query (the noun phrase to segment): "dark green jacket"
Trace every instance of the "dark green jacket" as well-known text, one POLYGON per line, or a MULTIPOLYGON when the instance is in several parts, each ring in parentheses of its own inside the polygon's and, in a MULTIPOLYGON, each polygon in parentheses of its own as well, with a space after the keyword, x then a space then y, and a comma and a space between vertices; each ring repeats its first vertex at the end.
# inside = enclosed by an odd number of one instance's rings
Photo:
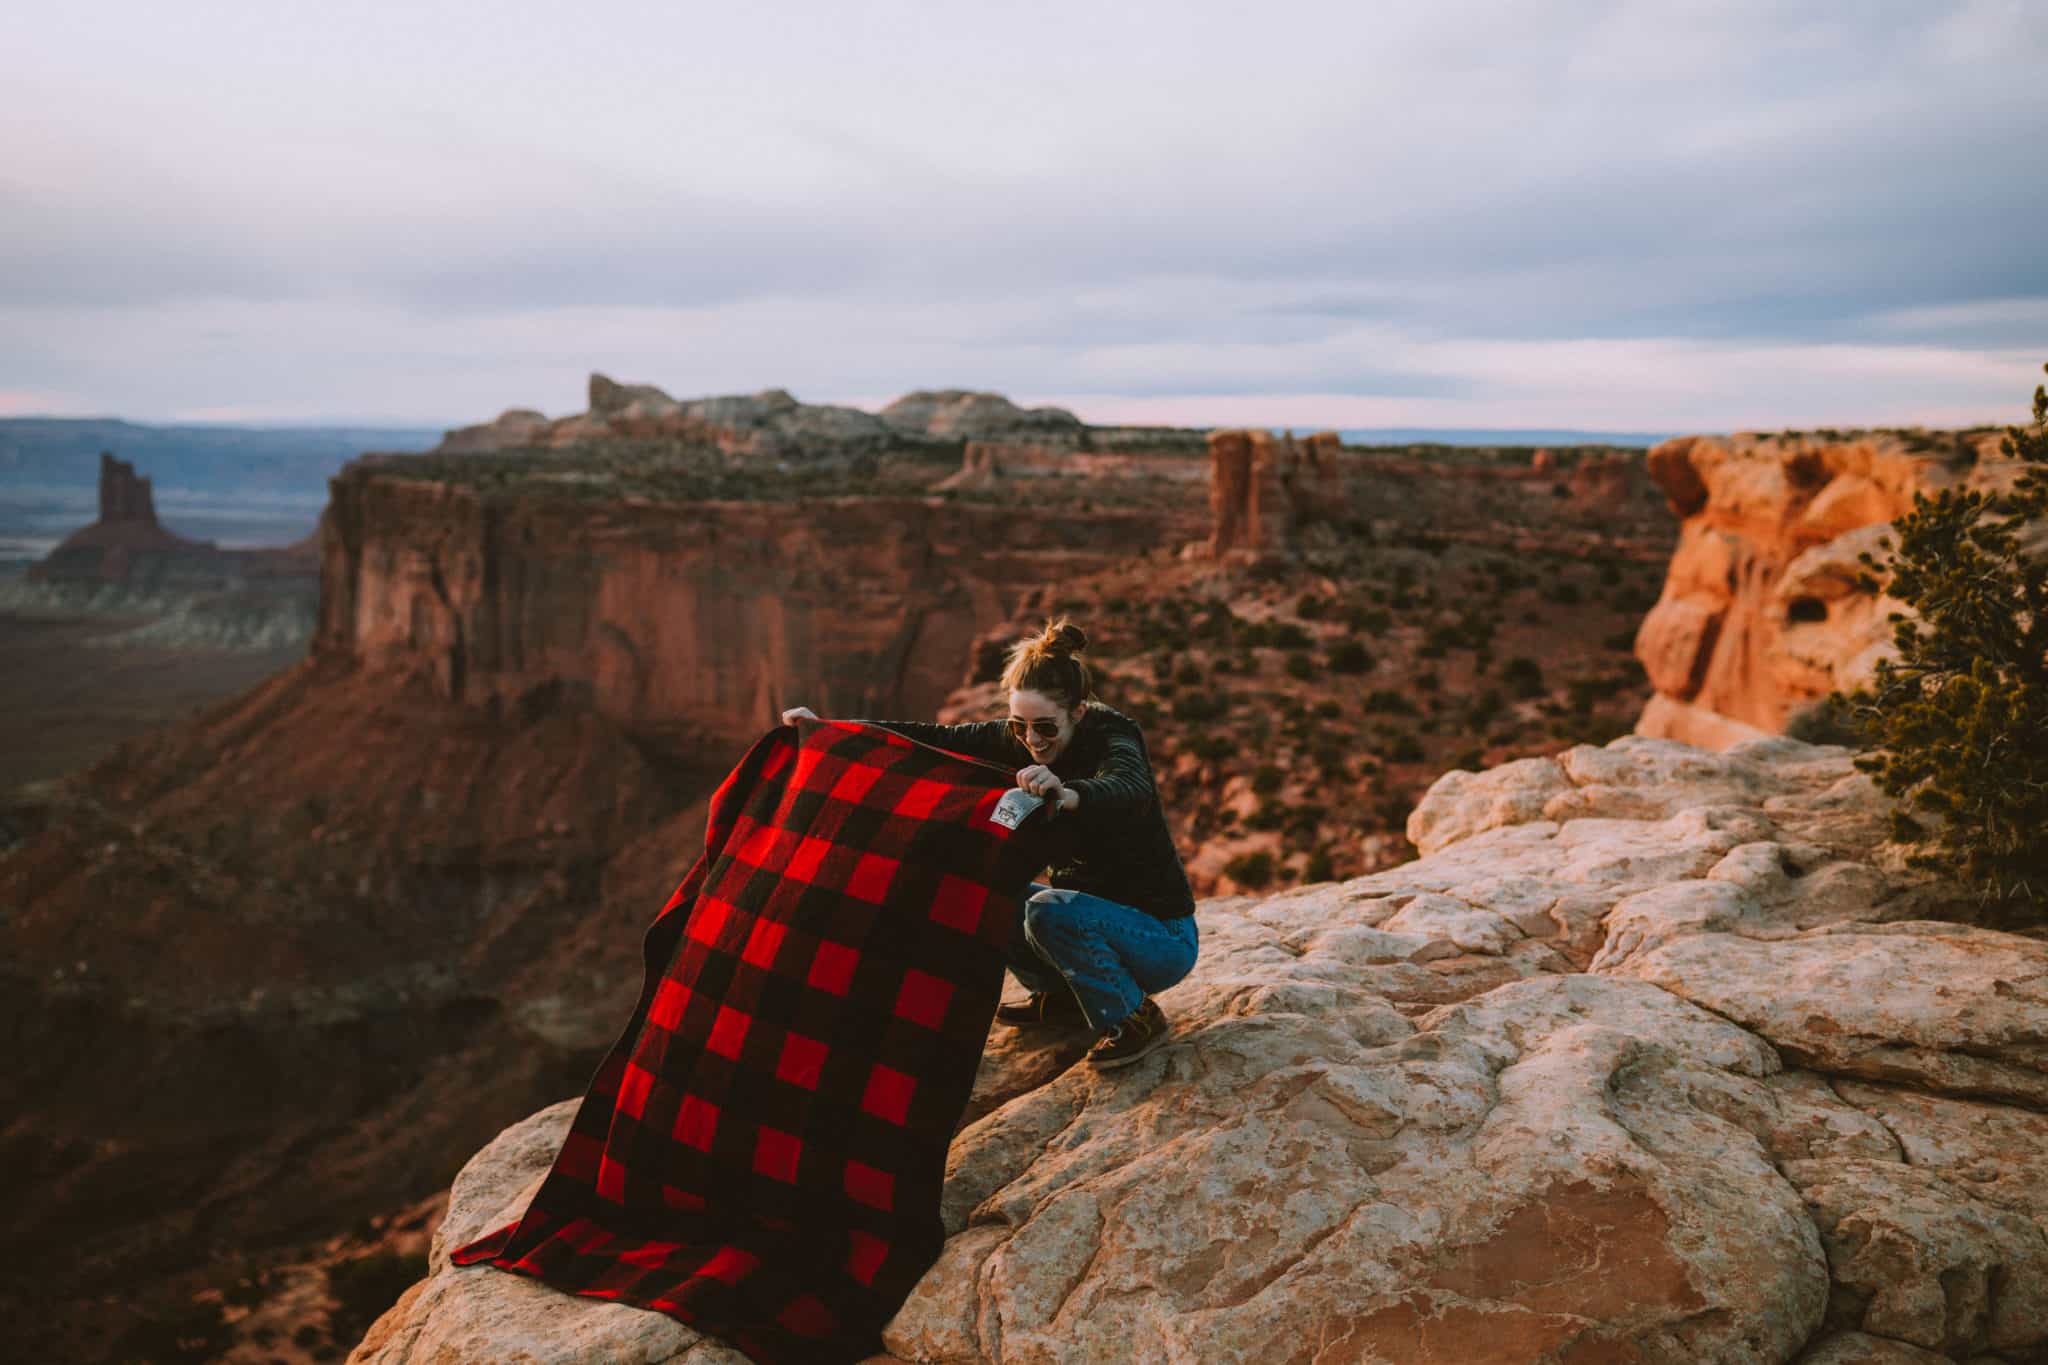
MULTIPOLYGON (((1194 897, 1160 803, 1142 731, 1133 720, 1112 709, 1093 702, 1083 709, 1070 742, 1051 769, 1081 796, 1077 809, 1057 815, 1051 827, 1054 849, 1051 885, 1081 891, 1145 911, 1162 920, 1193 914, 1194 897)), ((1035 761, 1000 721, 948 725, 920 722, 875 721, 914 740, 1019 769, 1035 761)))

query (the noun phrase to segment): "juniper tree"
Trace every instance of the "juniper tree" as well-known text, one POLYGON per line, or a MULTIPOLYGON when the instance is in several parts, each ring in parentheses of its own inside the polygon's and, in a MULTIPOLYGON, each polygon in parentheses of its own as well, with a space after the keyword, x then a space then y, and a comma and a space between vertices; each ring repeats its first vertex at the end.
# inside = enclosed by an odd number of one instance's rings
POLYGON ((2048 554, 2024 548, 2024 532, 2048 511, 2048 389, 2036 386, 2030 428, 2008 427, 2001 449, 2024 466, 2012 487, 2004 492, 1946 490, 1920 495, 1879 544, 1887 559, 1864 555, 1866 589, 1884 588, 1915 615, 1892 614, 1897 658, 1879 663, 1870 685, 1837 698, 1872 749, 1855 760, 1889 794, 1934 818, 1929 827, 1902 811, 1894 821, 1894 836, 1916 845, 1911 865, 1953 876, 1981 898, 2034 917, 2048 911, 2048 554))

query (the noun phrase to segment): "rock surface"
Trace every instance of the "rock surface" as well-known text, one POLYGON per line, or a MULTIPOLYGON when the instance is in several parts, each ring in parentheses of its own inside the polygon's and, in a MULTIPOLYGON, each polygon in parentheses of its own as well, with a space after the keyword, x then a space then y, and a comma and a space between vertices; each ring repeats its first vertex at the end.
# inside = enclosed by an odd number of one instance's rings
MULTIPOLYGON (((2048 1349, 2048 1103, 2038 1094, 2048 948, 2037 939, 1915 919, 1933 892, 1878 865, 1884 804, 1843 752, 1775 738, 1718 755, 1636 737, 1440 781, 1410 819, 1421 860, 1362 879, 1200 904, 1201 958, 1190 977, 1160 997, 1175 1026, 1169 1046, 1113 1074, 1072 1065, 1086 1040, 996 1032, 948 1168, 946 1248, 884 1337, 895 1358, 920 1361, 2030 1361, 2048 1349)), ((397 1365, 519 1346, 537 1360, 709 1360, 716 1344, 482 1270, 449 1270, 443 1257, 351 1358, 397 1365)), ((528 1198, 570 1116, 564 1103, 506 1131, 457 1180, 442 1244, 494 1225, 528 1198)))
POLYGON ((1719 749, 1786 728, 1801 709, 1832 692, 1861 685, 1892 647, 1888 616, 1902 604, 1860 586, 1859 554, 1876 550, 1890 520, 1911 508, 1915 495, 1950 488, 2001 489, 2015 477, 2019 466, 1999 453, 1999 431, 1689 436, 1664 442, 1649 452, 1648 468, 1683 524, 1662 595, 1641 625, 1636 649, 1658 693, 1637 726, 1638 731, 1719 749))
POLYGON ((984 439, 1007 436, 1040 441, 1051 439, 1071 442, 1079 438, 1084 430, 1082 422, 1072 412, 1056 407, 1022 408, 1001 394, 953 389, 912 392, 892 402, 878 413, 881 421, 895 430, 936 439, 984 439))
POLYGON ((960 390, 914 391, 875 413, 841 405, 802 403, 785 389, 679 400, 655 385, 620 383, 601 373, 589 375, 587 411, 551 421, 529 409, 511 409, 492 422, 448 431, 435 454, 474 454, 583 446, 625 438, 688 443, 742 458, 809 461, 820 457, 872 450, 904 440, 942 442, 996 437, 1077 444, 1088 430, 1074 414, 1058 408, 1021 408, 1000 394, 960 390))

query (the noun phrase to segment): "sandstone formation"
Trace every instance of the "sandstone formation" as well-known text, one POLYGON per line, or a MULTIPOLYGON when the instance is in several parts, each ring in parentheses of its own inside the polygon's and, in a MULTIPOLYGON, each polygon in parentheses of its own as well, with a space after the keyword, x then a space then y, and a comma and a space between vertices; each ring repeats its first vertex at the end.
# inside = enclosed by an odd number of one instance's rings
POLYGON ((100 523, 141 522, 153 526, 157 524, 151 481, 145 477, 138 477, 132 464, 114 458, 110 452, 101 452, 98 490, 100 523))
POLYGON ((160 621, 158 639, 166 643, 254 643, 265 647, 304 641, 308 633, 317 583, 317 557, 309 541, 282 548, 226 549, 176 534, 157 521, 151 479, 137 475, 132 464, 103 451, 100 457, 97 520, 63 539, 43 560, 29 566, 25 577, 35 599, 24 605, 177 612, 184 619, 160 621), (253 635, 247 642, 233 639, 238 629, 253 635), (207 640, 209 628, 224 638, 207 640))
POLYGON ((933 486, 934 490, 991 489, 1008 479, 1136 480, 1145 483, 1194 484, 1206 475, 1202 462, 1168 453, 1139 454, 1081 451, 1068 446, 973 440, 967 442, 961 464, 956 472, 933 486))
POLYGON ((28 575, 32 581, 88 581, 125 584, 146 581, 152 584, 199 574, 217 574, 218 550, 210 543, 183 538, 161 526, 156 516, 150 479, 138 476, 131 464, 103 451, 100 457, 97 519, 89 526, 71 534, 42 561, 30 567, 28 575))
POLYGON ((549 421, 542 412, 528 408, 507 409, 493 422, 450 430, 435 449, 444 454, 474 454, 528 448, 545 444, 549 421))
MULTIPOLYGON (((910 1361, 1524 1362, 2031 1361, 2048 1346, 2048 1106, 2037 1087, 2048 1045, 2048 942, 1924 920, 1938 890, 1878 866, 1886 803, 1842 751, 1771 738, 1713 755, 1658 739, 1633 738, 1440 780, 1410 818, 1423 859, 1367 878, 1200 904, 1201 960, 1162 1000, 1176 1027, 1167 1048, 1119 1073, 1072 1066, 1086 1039, 996 1032, 948 1168, 946 1249, 884 1335, 893 1358, 910 1361)), ((381 1319, 351 1359, 383 1365, 522 1353, 549 1361, 725 1362, 732 1354, 667 1320, 563 1296, 495 1271, 450 1269, 445 1248, 512 1216, 545 1170, 573 1107, 562 1103, 505 1132, 462 1172, 426 1279, 381 1319)))
POLYGON ((1640 628, 1636 649, 1657 691, 1637 730, 1717 748, 1783 730, 1803 705, 1869 680, 1875 661, 1891 651, 1890 616, 1901 604, 1860 587, 1859 553, 1876 550, 1890 520, 1911 508, 1915 494, 1947 488, 1998 488, 2010 484, 2018 467, 1998 453, 2000 433, 1880 433, 1693 436, 1666 441, 1649 452, 1649 470, 1683 523, 1662 596, 1640 628))
POLYGON ((1254 555, 1287 553, 1298 527, 1342 516, 1350 509, 1338 463, 1342 445, 1336 432, 1318 432, 1297 443, 1290 433, 1277 437, 1269 431, 1232 429, 1215 431, 1209 436, 1211 531, 1209 553, 1218 557, 1238 551, 1254 555))
POLYGON ((802 404, 784 389, 770 389, 754 395, 730 395, 679 401, 654 385, 619 383, 600 373, 590 374, 587 411, 552 421, 530 409, 511 409, 491 423, 449 431, 434 453, 443 455, 566 449, 623 441, 651 442, 710 450, 728 456, 769 461, 873 450, 897 438, 891 428, 873 415, 849 407, 802 404))
POLYGON ((1085 427, 1073 413, 1057 407, 1021 408, 1000 394, 953 389, 916 392, 900 397, 880 411, 880 420, 897 431, 939 439, 985 439, 997 437, 1024 438, 1034 442, 1073 444, 1084 438, 1085 427))
POLYGON ((826 457, 875 451, 896 444, 1004 438, 1077 446, 1088 431, 1074 414, 1054 407, 1023 409, 998 394, 953 390, 912 392, 876 414, 845 406, 802 403, 784 389, 680 401, 654 385, 621 383, 597 372, 589 378, 587 411, 552 421, 530 409, 511 409, 490 423, 449 431, 434 453, 447 455, 575 448, 623 440, 698 447, 741 459, 814 461, 826 457))

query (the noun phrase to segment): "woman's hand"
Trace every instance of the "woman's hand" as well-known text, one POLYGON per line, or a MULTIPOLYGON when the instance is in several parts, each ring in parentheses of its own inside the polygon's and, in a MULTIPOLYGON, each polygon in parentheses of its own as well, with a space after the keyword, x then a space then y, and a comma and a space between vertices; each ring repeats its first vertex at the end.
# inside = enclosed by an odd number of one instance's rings
POLYGON ((800 719, 818 719, 816 713, 806 707, 799 706, 784 710, 781 714, 781 723, 785 725, 793 724, 800 719))
POLYGON ((1065 786, 1049 767, 1044 765, 1032 765, 1018 771, 1016 778, 1017 786, 1028 793, 1053 799, 1061 811, 1075 810, 1079 803, 1079 793, 1065 786))

